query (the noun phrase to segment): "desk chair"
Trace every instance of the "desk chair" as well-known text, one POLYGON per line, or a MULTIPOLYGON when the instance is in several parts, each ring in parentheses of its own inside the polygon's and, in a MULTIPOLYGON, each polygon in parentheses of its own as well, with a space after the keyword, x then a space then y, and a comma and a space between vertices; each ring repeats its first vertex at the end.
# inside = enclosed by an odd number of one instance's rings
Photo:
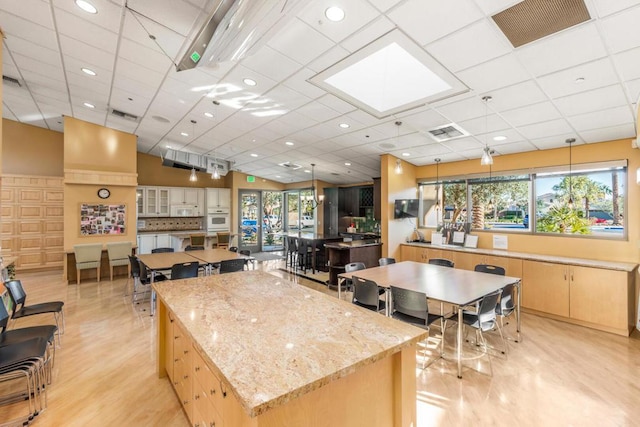
POLYGON ((151 253, 170 253, 174 252, 174 249, 170 247, 159 247, 161 248, 156 248, 151 250, 151 253))
POLYGON ((454 268, 454 262, 450 260, 446 259, 438 258, 433 258, 428 260, 428 264, 435 265, 443 266, 445 267, 454 268))
POLYGON ((379 259, 379 266, 383 266, 396 263, 396 262, 395 258, 385 257, 379 259))
POLYGON ((217 235, 217 247, 223 249, 229 249, 230 243, 230 232, 218 232, 217 235))
POLYGON ((245 260, 241 258, 237 258, 239 259, 224 260, 220 262, 219 273, 220 274, 235 272, 244 271, 245 260))
MULTIPOLYGON (((133 278, 134 282, 132 294, 132 303, 136 302, 140 287, 148 287, 141 293, 146 294, 150 290, 148 285, 151 283, 149 272, 145 265, 136 257, 130 255, 129 257, 131 269, 131 277, 133 278)), ((167 280, 167 277, 161 273, 155 273, 154 282, 167 280)))
POLYGON ((205 246, 205 235, 203 234, 198 234, 196 235, 191 235, 190 238, 190 246, 195 247, 202 247, 203 250, 205 246))
POLYGON ((76 265, 77 284, 80 284, 81 271, 87 269, 97 269, 97 281, 100 282, 100 273, 102 250, 102 243, 96 244, 82 244, 74 245, 74 249, 76 265))
POLYGON ((109 262, 110 272, 110 280, 113 281, 113 270, 115 266, 127 266, 127 276, 130 276, 130 266, 128 257, 132 252, 132 242, 114 242, 112 243, 108 243, 106 244, 109 262))
POLYGON ((352 277, 354 288, 352 302, 354 304, 367 309, 378 312, 384 311, 386 307, 386 301, 380 300, 380 296, 384 294, 385 290, 377 285, 374 281, 354 276, 352 277))
POLYGON ((195 246, 187 245, 184 250, 185 251, 189 251, 204 250, 204 246, 195 246))
POLYGON ((493 265, 485 264, 479 264, 474 267, 474 271, 478 272, 482 272, 492 274, 498 275, 505 276, 505 269, 502 267, 493 265))
MULTIPOLYGON (((424 329, 430 332, 430 325, 437 320, 440 320, 440 328, 442 332, 441 349, 441 354, 443 353, 444 343, 444 319, 442 315, 431 314, 429 311, 426 294, 419 292, 402 288, 391 286, 391 297, 393 310, 391 314, 391 317, 424 329)), ((425 348, 422 369, 427 366, 426 362, 428 354, 427 351, 427 345, 428 335, 424 342, 425 348)))
MULTIPOLYGON (((366 267, 364 263, 360 262, 354 262, 352 263, 346 264, 344 267, 346 273, 353 272, 366 269, 366 267)), ((345 282, 345 292, 349 291, 353 292, 353 280, 351 279, 346 279, 345 282)))
MULTIPOLYGON (((251 251, 247 249, 241 249, 243 250, 239 250, 238 253, 246 256, 249 257, 251 256, 251 251)), ((255 259, 245 259, 245 265, 247 266, 247 270, 250 262, 255 270, 255 259)))

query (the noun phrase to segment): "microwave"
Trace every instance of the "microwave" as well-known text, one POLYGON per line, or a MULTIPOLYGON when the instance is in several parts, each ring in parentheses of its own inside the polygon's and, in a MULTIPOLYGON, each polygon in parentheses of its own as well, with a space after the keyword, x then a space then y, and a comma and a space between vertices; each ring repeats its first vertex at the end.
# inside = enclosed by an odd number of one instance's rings
POLYGON ((199 212, 197 207, 192 205, 172 205, 170 208, 170 215, 173 217, 191 217, 200 216, 199 212))

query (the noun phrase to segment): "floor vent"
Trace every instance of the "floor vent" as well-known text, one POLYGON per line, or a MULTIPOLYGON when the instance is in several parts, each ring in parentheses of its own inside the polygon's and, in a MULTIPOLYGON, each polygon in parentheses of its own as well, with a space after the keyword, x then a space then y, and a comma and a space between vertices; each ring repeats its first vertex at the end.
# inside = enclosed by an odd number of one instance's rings
POLYGON ((118 110, 114 108, 110 109, 110 114, 127 120, 135 122, 139 122, 141 120, 138 116, 118 110))
POLYGON ((4 75, 2 76, 3 84, 8 84, 15 87, 21 87, 22 85, 20 81, 18 79, 4 75))
POLYGON ((431 138, 438 142, 442 142, 458 138, 464 137, 469 135, 469 133, 459 126, 454 123, 450 123, 445 125, 444 125, 431 129, 427 131, 431 138))
POLYGON ((494 21, 515 48, 576 25, 591 19, 589 12, 583 0, 525 0, 512 7, 506 9, 492 17, 494 21))

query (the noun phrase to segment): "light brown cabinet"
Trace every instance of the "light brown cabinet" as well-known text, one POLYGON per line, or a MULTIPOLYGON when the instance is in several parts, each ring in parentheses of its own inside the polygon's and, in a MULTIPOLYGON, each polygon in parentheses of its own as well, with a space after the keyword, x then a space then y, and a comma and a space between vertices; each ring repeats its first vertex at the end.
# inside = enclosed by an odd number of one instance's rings
POLYGON ((561 264, 524 260, 523 264, 522 307, 550 314, 565 317, 569 317, 569 266, 561 264))

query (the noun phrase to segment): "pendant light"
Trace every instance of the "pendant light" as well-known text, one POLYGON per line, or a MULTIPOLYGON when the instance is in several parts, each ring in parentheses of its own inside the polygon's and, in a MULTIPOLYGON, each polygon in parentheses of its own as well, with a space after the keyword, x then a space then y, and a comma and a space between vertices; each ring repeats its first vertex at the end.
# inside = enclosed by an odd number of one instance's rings
POLYGON ((195 182, 197 181, 197 177, 196 172, 194 167, 192 167, 192 168, 189 179, 190 182, 195 182))
MULTIPOLYGON (((403 173, 402 163, 401 159, 397 159, 396 161, 396 165, 394 170, 395 174, 399 175, 403 173)), ((397 126, 397 130, 396 145, 399 139, 400 127, 402 123, 401 121, 397 121, 393 123, 397 126)))
POLYGON ((483 150, 481 161, 481 165, 489 165, 493 164, 493 159, 491 155, 487 140, 488 136, 486 135, 488 132, 488 103, 491 102, 492 98, 491 96, 485 96, 481 99, 485 102, 485 147, 483 150))
POLYGON ((437 159, 434 159, 436 163, 436 205, 435 207, 436 211, 440 211, 441 208, 440 203, 439 195, 440 191, 439 178, 439 164, 442 160, 439 158, 435 158, 437 159))
POLYGON ((487 209, 489 210, 493 210, 494 209, 494 205, 492 195, 493 197, 492 191, 493 193, 492 180, 492 164, 489 164, 489 189, 490 193, 489 197, 489 201, 487 205, 487 209))
POLYGON ((320 195, 319 197, 316 197, 315 176, 314 172, 315 168, 315 164, 311 164, 312 169, 311 170, 312 177, 311 184, 311 207, 312 209, 316 209, 316 207, 323 203, 324 197, 324 195, 320 195))
POLYGON ((575 138, 569 138, 564 141, 569 144, 569 193, 568 208, 572 210, 574 206, 573 207, 574 203, 572 196, 572 145, 575 141, 575 138))
POLYGON ((215 180, 219 180, 220 178, 220 172, 219 174, 217 159, 215 151, 214 152, 214 166, 211 178, 215 180))

